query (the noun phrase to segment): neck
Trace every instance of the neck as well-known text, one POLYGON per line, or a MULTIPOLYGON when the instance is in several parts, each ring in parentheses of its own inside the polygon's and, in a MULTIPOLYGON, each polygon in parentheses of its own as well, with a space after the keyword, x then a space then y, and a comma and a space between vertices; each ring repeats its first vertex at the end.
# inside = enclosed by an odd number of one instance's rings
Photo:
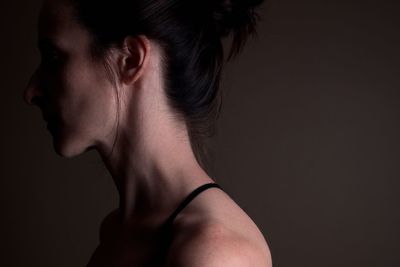
POLYGON ((144 124, 142 132, 148 134, 139 134, 140 138, 135 140, 129 127, 120 128, 115 147, 110 157, 106 157, 106 154, 99 151, 102 158, 113 178, 119 194, 119 214, 123 224, 145 225, 151 227, 156 227, 163 223, 189 193, 197 187, 205 183, 213 181, 199 165, 191 148, 188 136, 184 134, 188 131, 178 131, 176 127, 165 123, 154 124, 151 131, 144 124), (154 125, 158 125, 157 130, 154 129, 154 125))

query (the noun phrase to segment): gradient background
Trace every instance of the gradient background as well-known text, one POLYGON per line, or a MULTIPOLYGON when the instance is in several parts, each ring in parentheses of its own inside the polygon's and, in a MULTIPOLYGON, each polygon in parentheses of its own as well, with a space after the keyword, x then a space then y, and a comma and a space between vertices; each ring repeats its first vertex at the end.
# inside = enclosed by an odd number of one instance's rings
MULTIPOLYGON (((226 95, 217 135, 214 139, 213 176, 260 227, 269 243, 275 267, 347 267, 400 266, 400 142, 400 35, 400 4, 393 1, 318 1, 274 0, 262 12, 263 21, 259 25, 259 39, 249 42, 243 54, 226 68, 223 83, 226 95)), ((98 228, 103 217, 117 205, 117 195, 112 181, 95 152, 90 152, 73 159, 59 158, 53 150, 51 136, 47 131, 38 108, 27 106, 22 100, 22 92, 40 59, 36 46, 36 22, 41 1, 0 1, 1 56, 0 83, 2 100, 0 116, 2 124, 0 198, 0 266, 21 266, 60 267, 85 266, 98 241, 98 228)))

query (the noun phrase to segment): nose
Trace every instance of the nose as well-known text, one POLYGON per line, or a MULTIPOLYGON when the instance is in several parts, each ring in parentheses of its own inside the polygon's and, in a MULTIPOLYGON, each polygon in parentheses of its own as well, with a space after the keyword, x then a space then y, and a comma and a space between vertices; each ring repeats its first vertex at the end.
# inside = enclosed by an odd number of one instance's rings
POLYGON ((38 97, 42 94, 41 93, 38 87, 38 70, 36 70, 33 74, 28 83, 23 93, 23 98, 26 103, 31 105, 35 104, 37 97, 38 97))

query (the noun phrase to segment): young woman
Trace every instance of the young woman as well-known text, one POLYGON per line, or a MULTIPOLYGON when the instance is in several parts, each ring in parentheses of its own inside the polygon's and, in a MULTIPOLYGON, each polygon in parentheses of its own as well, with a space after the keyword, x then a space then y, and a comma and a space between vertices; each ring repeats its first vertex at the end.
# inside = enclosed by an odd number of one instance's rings
POLYGON ((90 267, 150 266, 189 267, 268 267, 272 265, 268 246, 262 234, 252 220, 208 175, 203 165, 203 139, 209 135, 220 108, 219 80, 224 59, 221 39, 233 32, 233 42, 229 59, 240 52, 248 35, 255 33, 257 13, 253 9, 263 1, 147 0, 46 0, 41 10, 38 25, 39 44, 42 60, 24 93, 25 102, 39 106, 52 136, 55 150, 60 156, 73 157, 91 149, 97 150, 114 179, 120 198, 119 207, 105 218, 100 229, 100 243, 89 262, 90 267))

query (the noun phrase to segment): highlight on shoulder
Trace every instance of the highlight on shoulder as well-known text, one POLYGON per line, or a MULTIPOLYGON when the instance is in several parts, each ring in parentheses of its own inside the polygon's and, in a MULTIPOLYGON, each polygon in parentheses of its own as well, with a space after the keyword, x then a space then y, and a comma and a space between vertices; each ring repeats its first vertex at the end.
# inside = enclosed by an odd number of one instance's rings
POLYGON ((165 267, 223 267, 227 266, 232 267, 272 267, 272 261, 270 252, 267 243, 256 242, 239 234, 229 229, 222 224, 218 223, 209 223, 206 225, 189 227, 177 235, 174 239, 169 251, 165 267))

